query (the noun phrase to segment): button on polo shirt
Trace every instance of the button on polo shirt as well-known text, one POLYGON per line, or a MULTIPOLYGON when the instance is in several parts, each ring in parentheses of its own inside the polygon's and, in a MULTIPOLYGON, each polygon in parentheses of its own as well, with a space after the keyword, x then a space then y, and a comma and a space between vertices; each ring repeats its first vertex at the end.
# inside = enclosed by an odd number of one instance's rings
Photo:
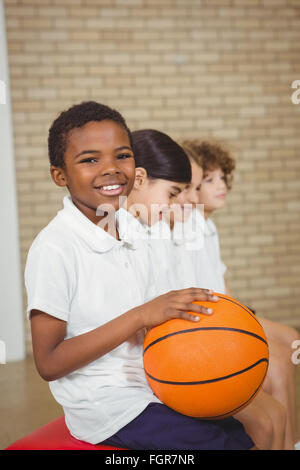
MULTIPOLYGON (((25 271, 25 281, 28 299, 27 313, 29 318, 31 309, 40 310, 66 322, 66 339, 93 330, 133 308, 146 302, 156 295, 148 252, 143 240, 134 240, 125 234, 119 241, 90 221, 73 203, 67 195, 64 199, 64 207, 57 215, 39 234, 34 241, 28 253, 25 271)), ((159 402, 149 387, 143 370, 142 353, 144 330, 140 330, 130 339, 100 358, 60 379, 50 382, 50 388, 56 400, 63 406, 67 425, 72 435, 76 438, 95 444, 108 438, 131 421, 146 408, 150 402, 159 402)))

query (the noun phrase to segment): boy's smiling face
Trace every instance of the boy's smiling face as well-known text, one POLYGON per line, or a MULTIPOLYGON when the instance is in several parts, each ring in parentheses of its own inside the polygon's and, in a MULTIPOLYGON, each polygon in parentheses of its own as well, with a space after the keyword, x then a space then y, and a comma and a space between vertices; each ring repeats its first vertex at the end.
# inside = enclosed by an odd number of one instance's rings
POLYGON ((110 204, 113 210, 119 210, 119 196, 127 196, 131 191, 135 177, 135 164, 133 152, 128 134, 125 129, 115 122, 110 120, 92 121, 79 128, 72 129, 67 136, 67 144, 64 157, 65 167, 61 168, 51 166, 51 175, 55 183, 60 186, 67 186, 73 202, 81 212, 93 222, 98 223, 101 219, 96 213, 98 207, 103 204, 110 204))

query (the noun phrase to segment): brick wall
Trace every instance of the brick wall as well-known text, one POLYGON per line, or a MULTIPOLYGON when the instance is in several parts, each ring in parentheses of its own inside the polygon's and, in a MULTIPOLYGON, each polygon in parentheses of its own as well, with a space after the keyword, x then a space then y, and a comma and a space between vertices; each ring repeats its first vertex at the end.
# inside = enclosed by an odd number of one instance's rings
MULTIPOLYGON (((175 138, 201 137, 219 139, 231 147, 237 162, 235 181, 226 209, 215 217, 220 233, 223 257, 228 267, 228 279, 233 295, 268 317, 299 325, 300 282, 299 201, 300 190, 299 127, 300 107, 291 103, 291 83, 300 77, 299 59, 300 47, 300 4, 298 0, 5 0, 14 131, 22 258, 23 267, 28 249, 34 237, 61 206, 63 192, 50 181, 47 157, 47 131, 58 112, 76 102, 92 99, 111 105, 123 113, 132 129, 150 127, 163 130, 175 138)), ((27 325, 28 350, 30 350, 29 330, 27 325)))

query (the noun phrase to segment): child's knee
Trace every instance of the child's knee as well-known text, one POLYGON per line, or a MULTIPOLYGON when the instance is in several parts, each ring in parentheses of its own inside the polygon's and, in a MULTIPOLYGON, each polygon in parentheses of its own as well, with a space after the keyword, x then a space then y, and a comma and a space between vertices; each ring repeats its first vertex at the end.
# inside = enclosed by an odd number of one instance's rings
POLYGON ((293 349, 288 347, 284 345, 277 345, 276 352, 275 354, 270 353, 270 365, 269 363, 270 372, 272 375, 272 382, 276 383, 277 387, 282 386, 289 386, 289 379, 292 375, 294 371, 294 365, 292 359, 292 355, 293 349))
POLYGON ((299 341, 300 339, 300 335, 298 331, 294 328, 289 326, 285 326, 284 343, 289 350, 291 351, 293 346, 292 345, 295 341, 299 341))

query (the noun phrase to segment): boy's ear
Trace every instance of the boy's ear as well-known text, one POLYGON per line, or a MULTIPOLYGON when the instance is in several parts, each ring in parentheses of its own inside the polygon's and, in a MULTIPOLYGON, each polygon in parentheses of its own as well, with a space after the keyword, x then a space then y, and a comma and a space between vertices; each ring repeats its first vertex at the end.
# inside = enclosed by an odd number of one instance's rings
POLYGON ((67 181, 65 173, 63 169, 62 168, 51 165, 50 168, 50 172, 52 179, 57 186, 63 187, 67 186, 67 181))
POLYGON ((145 183, 147 179, 147 170, 141 167, 137 167, 135 170, 135 174, 134 189, 141 189, 145 183))

